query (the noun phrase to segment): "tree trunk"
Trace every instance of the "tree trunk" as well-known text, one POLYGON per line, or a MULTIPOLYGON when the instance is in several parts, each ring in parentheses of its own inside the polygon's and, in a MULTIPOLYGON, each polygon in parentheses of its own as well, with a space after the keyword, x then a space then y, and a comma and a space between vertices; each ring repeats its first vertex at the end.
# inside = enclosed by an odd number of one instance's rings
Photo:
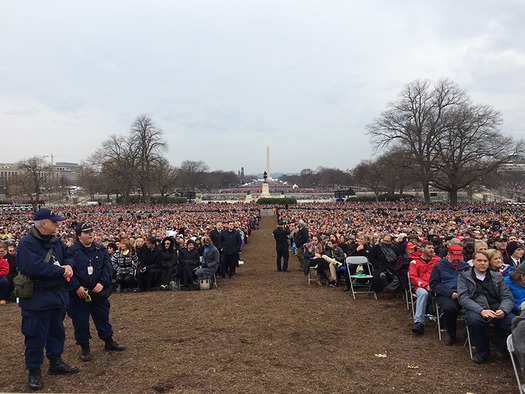
POLYGON ((422 182, 422 186, 423 190, 424 198, 425 203, 430 203, 430 192, 429 183, 427 182, 422 182))
POLYGON ((448 192, 449 195, 450 205, 453 209, 454 208, 457 206, 458 202, 458 190, 456 189, 448 192))

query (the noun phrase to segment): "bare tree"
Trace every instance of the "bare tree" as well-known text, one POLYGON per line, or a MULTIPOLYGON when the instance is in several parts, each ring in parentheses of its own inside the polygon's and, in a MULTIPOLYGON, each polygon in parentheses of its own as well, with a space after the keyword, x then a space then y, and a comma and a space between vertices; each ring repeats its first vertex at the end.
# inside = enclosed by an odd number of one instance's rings
POLYGON ((350 187, 351 183, 351 178, 348 173, 343 171, 339 169, 331 168, 323 168, 318 172, 319 178, 319 185, 323 187, 336 187, 345 185, 350 187))
POLYGON ((17 163, 20 173, 15 179, 16 185, 22 193, 28 197, 34 211, 38 210, 38 205, 43 191, 51 177, 52 171, 52 166, 47 163, 42 157, 35 156, 31 158, 22 160, 17 163))
POLYGON ((100 165, 100 172, 105 183, 113 189, 118 194, 122 195, 122 201, 123 205, 128 205, 130 194, 135 184, 135 178, 138 167, 139 147, 135 145, 133 140, 122 136, 112 135, 110 138, 102 143, 102 147, 94 154, 94 158, 100 165))
POLYGON ((101 176, 99 166, 90 162, 89 158, 81 163, 81 172, 79 178, 79 184, 89 195, 91 200, 95 200, 95 194, 101 190, 101 176))
POLYGON ((178 177, 178 173, 177 169, 172 166, 165 157, 160 159, 156 160, 155 165, 153 169, 153 173, 152 180, 157 190, 161 196, 161 200, 164 201, 167 196, 172 192, 177 182, 178 177))
POLYGON ((450 202, 453 207, 457 205, 458 197, 458 191, 477 181, 503 164, 510 163, 522 148, 522 142, 515 143, 512 138, 503 136, 498 130, 501 123, 501 114, 490 106, 482 105, 465 105, 448 114, 444 124, 446 130, 436 144, 436 158, 432 163, 434 173, 432 184, 436 187, 449 193, 450 202))
POLYGON ((187 160, 182 162, 179 168, 179 173, 183 186, 190 188, 192 190, 194 190, 196 185, 198 185, 202 180, 204 175, 210 168, 202 161, 193 161, 187 160))
POLYGON ((219 170, 206 173, 203 178, 203 185, 209 189, 227 188, 231 188, 238 187, 240 183, 239 176, 232 171, 227 171, 229 172, 219 170))
POLYGON ((387 193, 392 195, 397 191, 402 194, 406 186, 413 184, 415 179, 417 180, 418 166, 413 164, 411 153, 399 146, 398 147, 394 147, 381 156, 377 158, 377 164, 381 169, 381 180, 386 188, 387 193))
POLYGON ((418 80, 407 85, 401 93, 399 100, 388 104, 388 109, 377 119, 371 124, 367 126, 367 131, 378 150, 399 142, 410 151, 412 158, 419 168, 417 179, 422 183, 425 201, 430 203, 430 196, 429 183, 433 176, 433 169, 432 164, 436 156, 436 146, 446 128, 443 123, 443 119, 449 111, 462 106, 468 101, 465 93, 454 83, 448 80, 441 80, 432 88, 430 82, 418 80))
POLYGON ((162 138, 163 131, 156 127, 152 119, 146 115, 140 115, 134 122, 131 127, 130 138, 136 149, 137 157, 136 163, 137 167, 135 174, 135 181, 142 194, 142 198, 147 205, 150 202, 151 188, 153 184, 154 170, 158 163, 162 158, 162 153, 167 150, 167 144, 162 138))
POLYGON ((375 162, 369 160, 367 161, 363 161, 354 168, 352 172, 355 180, 359 185, 363 185, 367 187, 374 192, 376 200, 377 202, 381 193, 387 190, 383 181, 382 167, 375 162))

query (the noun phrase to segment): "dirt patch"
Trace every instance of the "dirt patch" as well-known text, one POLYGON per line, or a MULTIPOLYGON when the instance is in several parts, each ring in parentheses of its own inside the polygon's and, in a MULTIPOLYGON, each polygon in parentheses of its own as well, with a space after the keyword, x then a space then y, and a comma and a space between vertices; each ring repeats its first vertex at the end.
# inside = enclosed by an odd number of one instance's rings
MULTIPOLYGON (((405 392, 410 393, 518 393, 510 360, 495 361, 479 366, 472 363, 462 341, 451 347, 445 347, 438 341, 436 327, 429 322, 425 336, 416 337, 410 332, 411 319, 402 299, 381 298, 376 300, 362 296, 355 300, 340 288, 320 287, 314 284, 309 286, 293 255, 290 259, 291 273, 276 272, 274 243, 271 233, 275 226, 275 218, 264 217, 259 230, 254 231, 240 258, 246 262, 233 279, 219 279, 218 288, 210 291, 183 291, 113 294, 112 299, 111 319, 117 340, 128 347, 123 353, 107 353, 92 326, 92 362, 82 363, 78 358, 80 349, 74 344, 72 322, 66 317, 66 346, 63 360, 81 367, 80 373, 73 376, 49 376, 45 371, 48 365, 46 360, 43 368, 44 392, 151 393, 264 393, 363 393, 405 392)), ((0 392, 27 392, 27 378, 23 358, 23 337, 20 331, 20 312, 16 303, 0 307, 0 346, 2 358, 0 365, 0 392)))

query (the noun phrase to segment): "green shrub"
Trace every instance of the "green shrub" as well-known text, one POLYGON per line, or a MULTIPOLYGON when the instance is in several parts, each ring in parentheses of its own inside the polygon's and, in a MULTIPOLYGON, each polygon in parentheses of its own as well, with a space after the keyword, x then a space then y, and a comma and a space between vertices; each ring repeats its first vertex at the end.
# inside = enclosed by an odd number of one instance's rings
MULTIPOLYGON (((415 196, 407 194, 400 195, 398 194, 382 194, 378 196, 378 201, 386 201, 390 202, 403 200, 407 200, 414 199, 415 196)), ((356 195, 346 199, 345 202, 350 202, 354 201, 361 202, 376 202, 376 195, 356 195)))
POLYGON ((257 200, 257 204, 268 205, 277 205, 296 204, 297 202, 298 201, 294 198, 288 197, 283 198, 279 198, 263 197, 265 198, 260 198, 257 200))

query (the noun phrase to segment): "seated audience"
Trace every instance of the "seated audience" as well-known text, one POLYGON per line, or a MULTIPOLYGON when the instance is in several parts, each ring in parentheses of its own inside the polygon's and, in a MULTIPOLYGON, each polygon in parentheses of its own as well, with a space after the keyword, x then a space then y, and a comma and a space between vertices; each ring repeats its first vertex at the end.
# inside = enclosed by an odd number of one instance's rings
POLYGON ((326 240, 324 251, 321 256, 322 261, 317 264, 317 272, 320 277, 326 277, 331 287, 336 287, 336 283, 337 277, 336 269, 341 266, 342 266, 345 260, 345 256, 343 251, 339 246, 335 246, 335 242, 332 237, 326 240))
POLYGON ((201 240, 204 247, 204 252, 202 258, 202 264, 196 269, 195 274, 198 280, 208 279, 213 277, 217 271, 219 265, 220 259, 220 254, 218 250, 214 245, 210 237, 203 237, 201 240))
MULTIPOLYGON (((351 250, 349 256, 363 256, 369 259, 371 250, 370 242, 370 238, 367 234, 361 233, 357 236, 356 243, 356 247, 351 250)), ((350 282, 350 275, 355 275, 357 268, 356 266, 350 266, 350 272, 348 269, 345 273, 345 286, 344 291, 349 291, 351 287, 350 282)), ((365 274, 373 274, 370 272, 365 272, 365 274)))
POLYGON ((9 271, 9 262, 4 257, 0 256, 0 305, 5 305, 9 298, 9 294, 10 286, 8 277, 9 271))
POLYGON ((521 263, 517 268, 510 267, 508 271, 508 276, 505 277, 505 281, 506 281, 511 291, 514 298, 514 304, 513 313, 519 316, 521 310, 525 309, 525 263, 521 263))
POLYGON ((506 338, 511 332, 511 324, 514 317, 512 313, 514 306, 514 300, 510 289, 503 277, 489 270, 489 259, 486 252, 477 252, 474 256, 473 267, 463 272, 458 279, 457 290, 459 303, 463 307, 466 323, 468 327, 472 344, 476 347, 476 353, 472 361, 478 364, 486 362, 490 356, 489 341, 487 333, 489 324, 495 325, 497 329, 496 335, 492 338, 492 342, 500 353, 506 353, 506 338))
POLYGON ((495 249, 487 249, 486 251, 488 255, 489 259, 489 269, 494 272, 496 272, 502 275, 505 268, 504 266, 502 253, 499 250, 495 249))
POLYGON ((425 326, 425 314, 427 306, 428 297, 430 290, 430 278, 434 265, 441 260, 434 252, 434 246, 432 242, 425 241, 421 245, 421 252, 415 252, 415 257, 410 261, 409 272, 410 280, 415 288, 413 290, 416 295, 416 303, 414 321, 412 328, 412 332, 419 334, 424 334, 425 326))
POLYGON ((140 249, 139 258, 139 264, 136 275, 138 283, 139 291, 148 291, 157 284, 160 276, 161 250, 157 243, 156 237, 152 236, 148 237, 144 246, 140 249))
POLYGON ((191 239, 186 242, 186 247, 181 249, 179 252, 179 279, 181 286, 189 290, 191 286, 197 284, 195 283, 194 270, 200 265, 200 257, 198 252, 195 248, 195 243, 191 239))
POLYGON ((506 250, 508 257, 505 257, 503 261, 505 265, 504 270, 502 274, 507 277, 508 271, 510 267, 516 267, 520 265, 523 261, 523 256, 524 252, 523 249, 523 245, 516 241, 512 241, 507 244, 506 250))
POLYGON ((392 236, 389 234, 385 234, 380 240, 379 244, 374 245, 370 251, 369 260, 373 267, 373 272, 372 289, 377 293, 385 291, 396 292, 400 285, 399 280, 395 274, 395 266, 397 258, 397 254, 393 247, 392 236))
POLYGON ((135 275, 136 270, 139 263, 137 255, 134 250, 131 241, 127 238, 122 238, 120 241, 120 248, 112 255, 112 262, 117 292, 124 290, 135 288, 136 284, 135 275))
POLYGON ((159 260, 160 280, 160 290, 168 290, 170 282, 172 281, 172 277, 176 274, 178 263, 178 253, 175 247, 175 240, 171 237, 165 237, 161 243, 161 252, 159 260))
POLYGON ((408 287, 408 273, 410 262, 417 255, 414 253, 416 246, 413 242, 408 241, 399 245, 400 254, 396 260, 395 269, 395 273, 399 280, 403 289, 408 287))
POLYGON ((460 312, 461 308, 458 301, 457 282, 460 274, 471 268, 463 259, 463 248, 459 245, 453 244, 448 247, 447 255, 434 265, 430 279, 430 288, 440 309, 443 311, 443 318, 447 334, 444 340, 445 345, 449 346, 455 343, 456 337, 457 318, 460 312))

